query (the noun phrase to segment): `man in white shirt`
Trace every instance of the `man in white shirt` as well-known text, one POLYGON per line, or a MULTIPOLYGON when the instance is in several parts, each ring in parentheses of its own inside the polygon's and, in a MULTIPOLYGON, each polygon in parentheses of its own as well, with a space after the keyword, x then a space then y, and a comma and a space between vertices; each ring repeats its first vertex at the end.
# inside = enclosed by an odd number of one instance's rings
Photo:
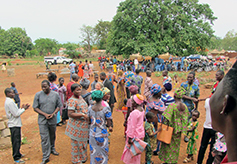
POLYGON ((23 103, 22 108, 18 108, 18 107, 14 101, 15 100, 13 100, 15 96, 14 91, 10 88, 6 88, 5 91, 6 98, 5 105, 5 109, 8 120, 8 126, 10 129, 11 134, 11 138, 13 154, 13 158, 16 164, 17 163, 26 163, 20 158, 24 156, 20 153, 21 141, 21 128, 22 124, 21 119, 20 117, 22 113, 24 113, 26 109, 28 109, 30 105, 28 104, 24 104, 23 103))
POLYGON ((212 128, 212 122, 211 118, 210 103, 209 105, 210 98, 207 98, 205 102, 206 118, 206 120, 204 124, 203 135, 202 134, 201 144, 199 150, 197 162, 197 164, 202 164, 204 158, 205 152, 210 141, 210 149, 208 157, 206 164, 212 164, 214 158, 211 153, 212 151, 213 146, 215 142, 215 133, 216 133, 212 128))

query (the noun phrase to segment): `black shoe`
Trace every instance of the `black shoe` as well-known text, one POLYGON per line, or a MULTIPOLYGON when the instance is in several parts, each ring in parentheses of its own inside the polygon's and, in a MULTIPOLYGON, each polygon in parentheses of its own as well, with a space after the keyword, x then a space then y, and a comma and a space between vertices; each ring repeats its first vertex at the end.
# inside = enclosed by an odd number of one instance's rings
POLYGON ((41 164, 45 164, 49 162, 49 159, 45 160, 42 160, 41 164))
POLYGON ((57 126, 61 126, 60 122, 59 124, 58 122, 57 126))
POLYGON ((58 156, 59 154, 56 150, 53 150, 52 152, 51 150, 51 154, 58 156))
POLYGON ((158 155, 158 152, 153 152, 153 155, 156 156, 158 155))

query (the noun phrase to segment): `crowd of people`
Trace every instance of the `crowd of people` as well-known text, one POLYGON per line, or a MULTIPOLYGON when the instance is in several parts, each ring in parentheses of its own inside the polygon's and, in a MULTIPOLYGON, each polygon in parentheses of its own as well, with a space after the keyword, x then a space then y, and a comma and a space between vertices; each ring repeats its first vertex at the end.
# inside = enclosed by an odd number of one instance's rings
MULTIPOLYGON (((71 72, 70 82, 64 87, 64 78, 60 77, 56 85, 57 75, 54 73, 48 73, 48 80, 43 80, 41 83, 42 90, 35 94, 33 105, 34 110, 38 115, 38 123, 40 132, 43 157, 41 164, 49 162, 50 154, 59 155, 55 148, 56 127, 66 124, 66 129, 65 133, 71 140, 71 162, 80 164, 86 162, 88 158, 87 147, 89 143, 90 157, 90 163, 95 164, 99 163, 104 164, 108 163, 109 157, 109 144, 118 144, 109 142, 109 135, 113 130, 113 119, 112 114, 114 110, 121 111, 124 115, 124 119, 123 123, 124 127, 125 144, 121 159, 126 164, 141 164, 141 153, 134 153, 131 147, 145 140, 146 145, 145 152, 145 163, 148 164, 154 163, 151 160, 153 155, 157 155, 165 163, 178 163, 178 160, 182 133, 185 137, 185 142, 187 142, 187 156, 183 161, 185 164, 195 159, 193 155, 197 152, 196 140, 199 138, 197 128, 199 124, 198 120, 200 113, 198 110, 198 103, 205 100, 206 118, 201 143, 198 153, 197 163, 201 164, 209 141, 211 138, 211 145, 207 163, 220 164, 226 155, 228 146, 228 157, 229 161, 236 163, 236 149, 237 145, 235 141, 237 134, 235 134, 236 122, 235 123, 236 109, 235 105, 237 96, 233 89, 237 89, 235 84, 237 64, 236 62, 231 70, 224 77, 224 73, 221 69, 216 72, 216 82, 213 86, 209 97, 200 99, 199 83, 195 76, 195 72, 190 72, 187 77, 187 81, 181 84, 180 87, 176 86, 177 79, 172 80, 168 74, 168 70, 163 70, 162 74, 163 78, 160 85, 153 81, 151 77, 153 72, 150 67, 146 68, 146 78, 144 79, 139 74, 143 66, 138 63, 135 58, 132 64, 122 65, 127 69, 121 69, 117 67, 116 63, 121 63, 114 58, 107 68, 108 73, 93 74, 94 80, 91 84, 89 79, 90 71, 94 68, 86 60, 85 64, 80 63, 78 66, 72 61, 69 66, 71 72), (157 140, 157 136, 162 130, 162 125, 167 125, 173 128, 172 138, 169 144, 157 140), (141 91, 141 87, 144 82, 144 92, 141 91), (169 94, 174 89, 174 96, 169 95, 169 94), (91 85, 91 91, 88 90, 91 85)), ((20 107, 20 102, 14 102, 12 98, 19 94, 15 88, 14 82, 11 88, 5 88, 6 101, 5 106, 6 112, 9 119, 8 126, 10 127, 13 147, 13 158, 16 163, 24 163, 20 149, 21 121, 20 116, 25 110, 29 108, 29 104, 24 104, 20 107)), ((103 58, 100 58, 100 66, 104 67, 103 58)))
POLYGON ((119 60, 115 57, 99 57, 98 59, 101 70, 107 70, 112 67, 114 71, 114 72, 118 72, 120 70, 126 71, 127 70, 127 66, 131 66, 134 73, 137 68, 139 68, 142 72, 146 72, 147 70, 156 71, 161 71, 165 70, 170 71, 189 71, 194 70, 200 72, 204 70, 206 71, 219 70, 217 69, 227 70, 230 66, 229 58, 227 59, 217 59, 219 60, 213 59, 189 59, 185 57, 180 58, 180 61, 174 61, 172 57, 168 60, 164 60, 157 55, 151 59, 147 60, 143 57, 143 59, 140 59, 136 58, 133 60, 129 59, 119 60))

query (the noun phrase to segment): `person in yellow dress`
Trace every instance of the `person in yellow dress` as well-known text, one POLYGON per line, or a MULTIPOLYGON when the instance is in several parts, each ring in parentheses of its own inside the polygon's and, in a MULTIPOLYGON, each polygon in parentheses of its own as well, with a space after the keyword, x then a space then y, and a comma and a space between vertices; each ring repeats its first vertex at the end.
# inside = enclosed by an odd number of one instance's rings
POLYGON ((117 63, 113 64, 113 69, 114 73, 117 73, 117 64, 115 64, 117 63))

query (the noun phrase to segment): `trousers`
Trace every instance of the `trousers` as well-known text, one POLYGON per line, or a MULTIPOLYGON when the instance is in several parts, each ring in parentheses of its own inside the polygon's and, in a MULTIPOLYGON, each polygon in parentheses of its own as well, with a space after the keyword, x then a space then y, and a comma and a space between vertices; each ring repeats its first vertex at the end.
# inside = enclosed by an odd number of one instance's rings
POLYGON ((55 149, 56 130, 56 124, 54 125, 49 125, 48 123, 46 124, 39 124, 39 127, 41 139, 41 143, 43 156, 42 160, 47 160, 49 158, 51 151, 54 151, 55 149))
POLYGON ((211 153, 212 151, 213 146, 215 142, 215 134, 216 132, 212 129, 204 128, 202 137, 201 142, 201 144, 199 150, 197 164, 202 164, 205 153, 206 150, 209 143, 210 138, 211 139, 210 146, 210 150, 206 164, 212 164, 213 160, 214 160, 214 158, 211 153))
POLYGON ((11 127, 10 130, 11 135, 12 149, 12 153, 14 161, 19 160, 22 156, 21 152, 20 154, 21 140, 21 127, 11 127))

